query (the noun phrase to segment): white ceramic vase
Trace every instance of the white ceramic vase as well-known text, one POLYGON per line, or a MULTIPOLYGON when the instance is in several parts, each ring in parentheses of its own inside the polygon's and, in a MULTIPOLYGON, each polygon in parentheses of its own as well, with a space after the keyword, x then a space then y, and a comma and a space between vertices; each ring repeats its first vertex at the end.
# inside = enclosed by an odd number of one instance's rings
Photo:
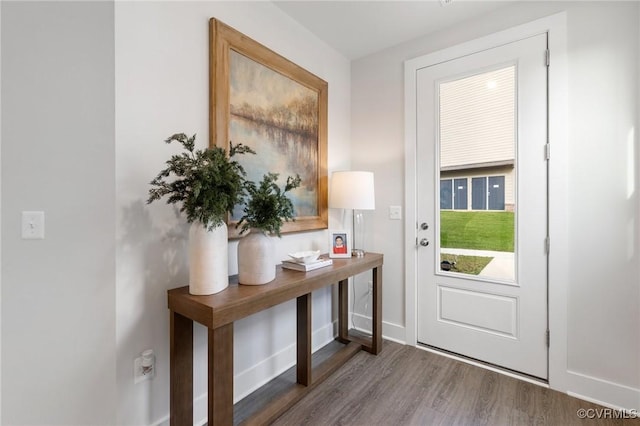
POLYGON ((190 270, 189 283, 189 293, 195 295, 209 295, 217 293, 227 288, 229 284, 228 275, 228 242, 227 225, 223 223, 209 232, 200 222, 192 222, 189 232, 189 266, 190 270))
POLYGON ((259 229, 251 229, 249 234, 241 239, 238 244, 238 279, 240 284, 251 285, 259 285, 267 283, 274 280, 276 271, 275 248, 275 244, 272 237, 270 237, 263 231, 259 229))

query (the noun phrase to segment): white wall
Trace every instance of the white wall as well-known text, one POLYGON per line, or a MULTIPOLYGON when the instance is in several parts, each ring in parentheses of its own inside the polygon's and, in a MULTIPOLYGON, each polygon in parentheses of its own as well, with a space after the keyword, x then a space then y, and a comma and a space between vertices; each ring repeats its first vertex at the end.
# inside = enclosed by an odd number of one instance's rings
MULTIPOLYGON (((149 424, 164 420, 168 414, 168 318, 166 290, 187 284, 186 225, 171 206, 161 203, 145 205, 150 181, 176 149, 162 141, 174 132, 198 133, 197 143, 201 148, 208 144, 208 19, 214 17, 228 24, 329 82, 329 170, 349 168, 350 150, 350 64, 346 59, 324 44, 268 2, 115 2, 116 71, 116 141, 117 281, 116 285, 118 424, 149 424), (134 385, 132 376, 133 360, 148 347, 157 353, 158 374, 154 380, 134 385)), ((235 351, 236 397, 241 396, 284 366, 289 366, 295 359, 295 304, 288 303, 235 323, 235 351)), ((196 344, 195 387, 197 422, 206 416, 205 402, 206 335, 203 327, 197 326, 195 336, 196 344)), ((324 343, 333 336, 330 291, 314 293, 314 344, 324 343)), ((284 236, 279 242, 279 256, 284 259, 289 251, 313 248, 327 249, 326 231, 284 236)), ((230 244, 230 274, 237 271, 235 242, 230 244)), ((340 226, 335 213, 331 211, 330 226, 340 226)))
POLYGON ((387 326, 395 324, 394 331, 400 335, 405 322, 404 283, 403 223, 388 219, 388 205, 403 205, 404 183, 403 61, 410 59, 565 10, 568 18, 569 140, 569 219, 567 265, 569 281, 566 285, 569 297, 566 327, 569 333, 566 366, 560 366, 566 377, 555 379, 566 384, 566 390, 583 396, 626 408, 638 408, 640 404, 640 257, 638 239, 637 153, 632 152, 638 141, 638 2, 526 2, 360 59, 352 63, 352 167, 373 170, 377 180, 377 208, 372 217, 374 235, 373 250, 385 252, 383 318, 387 326))
POLYGON ((90 2, 60 3, 2 2, 2 180, 2 407, 2 424, 114 424, 116 405, 115 279, 114 54, 113 4, 90 2), (45 240, 22 240, 20 235, 22 210, 43 210, 46 215, 45 240))
POLYGON ((634 148, 638 141, 637 100, 639 71, 637 66, 638 36, 637 3, 628 5, 582 6, 569 13, 569 186, 570 190, 569 203, 569 267, 568 370, 579 380, 593 378, 639 389, 640 385, 640 319, 638 266, 640 259, 638 244, 637 176, 634 169, 634 148))

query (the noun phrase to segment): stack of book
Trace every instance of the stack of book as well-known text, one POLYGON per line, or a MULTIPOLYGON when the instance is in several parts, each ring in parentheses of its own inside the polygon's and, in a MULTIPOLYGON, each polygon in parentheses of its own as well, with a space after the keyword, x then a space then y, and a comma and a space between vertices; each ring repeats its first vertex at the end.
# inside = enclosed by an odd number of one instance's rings
POLYGON ((302 262, 298 262, 294 260, 283 260, 282 263, 283 268, 295 270, 300 271, 309 271, 313 270, 327 266, 332 265, 332 259, 328 258, 319 258, 314 261, 307 263, 302 262))

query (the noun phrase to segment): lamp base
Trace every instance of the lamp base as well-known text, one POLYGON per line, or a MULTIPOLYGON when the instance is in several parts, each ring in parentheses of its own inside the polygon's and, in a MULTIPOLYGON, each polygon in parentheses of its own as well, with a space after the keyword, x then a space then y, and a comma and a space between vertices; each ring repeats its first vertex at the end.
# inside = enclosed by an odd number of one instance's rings
POLYGON ((352 249, 351 255, 353 256, 351 257, 364 257, 365 253, 365 250, 361 249, 352 249))

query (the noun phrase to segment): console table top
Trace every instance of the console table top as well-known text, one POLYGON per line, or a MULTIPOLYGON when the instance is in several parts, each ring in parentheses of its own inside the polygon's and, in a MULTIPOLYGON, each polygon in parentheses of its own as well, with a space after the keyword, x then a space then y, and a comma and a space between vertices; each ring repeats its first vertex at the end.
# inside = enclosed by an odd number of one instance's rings
POLYGON ((212 295, 198 296, 189 294, 188 286, 173 289, 168 291, 168 308, 210 328, 215 328, 235 321, 260 311, 329 285, 337 283, 359 273, 382 266, 383 262, 383 255, 378 253, 367 253, 363 257, 343 258, 333 259, 333 265, 306 272, 290 270, 277 266, 276 278, 272 282, 262 285, 241 285, 231 280, 229 287, 221 292, 212 295))

